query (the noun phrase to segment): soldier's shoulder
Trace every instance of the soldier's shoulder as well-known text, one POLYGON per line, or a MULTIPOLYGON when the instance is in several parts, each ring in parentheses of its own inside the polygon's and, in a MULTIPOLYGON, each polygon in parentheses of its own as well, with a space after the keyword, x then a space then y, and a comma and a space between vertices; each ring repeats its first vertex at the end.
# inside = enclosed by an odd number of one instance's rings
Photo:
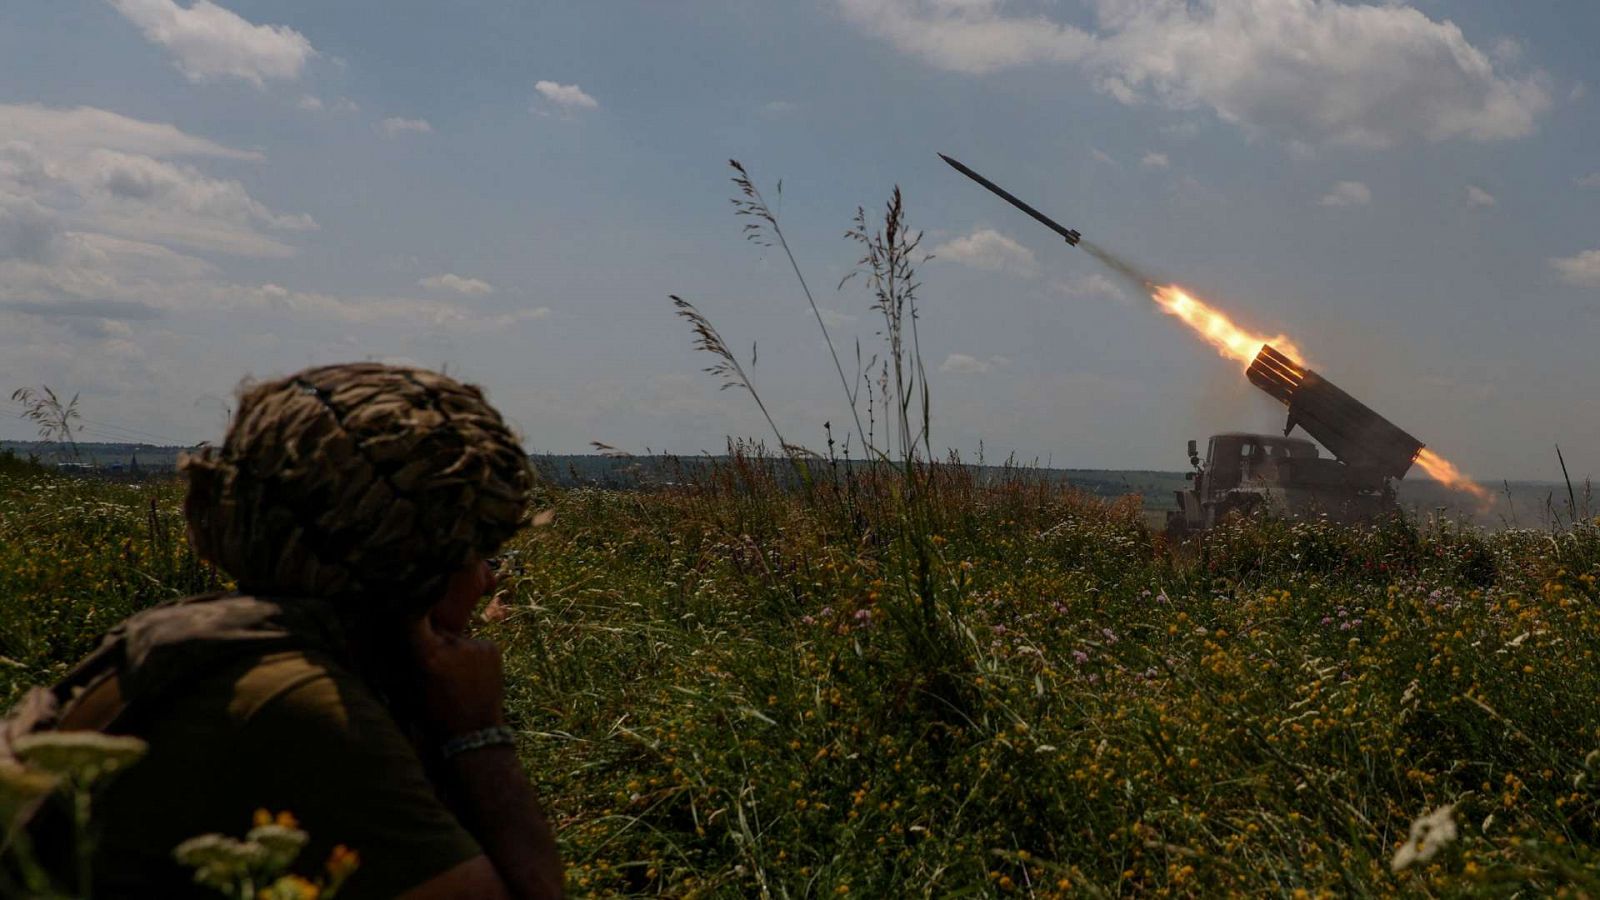
POLYGON ((235 720, 245 722, 253 721, 285 705, 345 705, 341 699, 355 695, 361 703, 367 701, 370 693, 363 682, 339 660, 327 654, 313 650, 290 649, 265 654, 240 663, 232 673, 223 675, 229 682, 228 712, 235 720))

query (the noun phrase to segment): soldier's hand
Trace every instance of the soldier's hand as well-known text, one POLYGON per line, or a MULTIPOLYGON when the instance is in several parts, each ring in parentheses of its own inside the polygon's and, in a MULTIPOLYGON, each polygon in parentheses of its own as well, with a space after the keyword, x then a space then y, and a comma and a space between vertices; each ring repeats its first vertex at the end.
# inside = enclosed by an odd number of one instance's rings
POLYGON ((412 626, 410 636, 413 653, 422 675, 424 711, 432 726, 443 736, 448 737, 503 724, 504 675, 500 648, 491 641, 476 639, 437 626, 431 612, 424 615, 412 626))

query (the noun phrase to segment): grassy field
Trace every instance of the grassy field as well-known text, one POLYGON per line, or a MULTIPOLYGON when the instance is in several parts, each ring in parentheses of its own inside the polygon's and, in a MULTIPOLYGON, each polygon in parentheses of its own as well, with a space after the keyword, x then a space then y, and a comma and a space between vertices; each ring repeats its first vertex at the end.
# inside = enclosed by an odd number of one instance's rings
MULTIPOLYGON (((525 735, 521 753, 558 825, 573 892, 727 896, 1433 895, 1596 892, 1596 792, 1586 762, 1599 759, 1600 527, 1481 534, 1452 525, 1396 521, 1371 531, 1269 521, 1238 523, 1193 546, 1171 547, 1144 526, 1137 502, 1108 502, 1018 474, 981 488, 955 469, 812 474, 809 489, 781 491, 767 465, 742 460, 667 492, 552 491, 553 523, 516 539, 503 593, 487 611, 485 629, 507 647, 512 714, 525 735), (1432 858, 1395 873, 1390 863, 1418 817, 1450 804, 1457 837, 1432 858)), ((61 673, 104 629, 135 609, 212 583, 182 541, 176 484, 105 485, 0 462, 0 700, 61 673)))

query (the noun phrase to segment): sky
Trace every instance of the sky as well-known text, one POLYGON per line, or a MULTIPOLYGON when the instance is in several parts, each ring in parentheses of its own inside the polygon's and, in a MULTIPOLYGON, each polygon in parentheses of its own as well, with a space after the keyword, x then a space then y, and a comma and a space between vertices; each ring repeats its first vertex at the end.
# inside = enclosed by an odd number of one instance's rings
MULTIPOLYGON (((860 254, 843 236, 859 206, 875 216, 898 184, 922 244, 919 334, 930 384, 934 446, 1068 467, 1184 469, 1183 441, 1221 431, 1281 429, 1284 411, 1144 294, 942 164, 936 152, 953 155, 1094 241, 1267 334, 1290 334, 1317 370, 1482 480, 1559 478, 1558 444, 1575 478, 1600 474, 1600 116, 1600 4, 1582 0, 1351 3, 1332 0, 722 0, 378 2, 307 0, 27 0, 0 5, 0 388, 39 386, 78 396, 86 439, 188 443, 219 439, 239 385, 316 364, 373 359, 436 367, 483 386, 537 452, 586 452, 594 440, 630 451, 720 452, 728 435, 765 436, 767 424, 747 395, 720 389, 668 295, 691 299, 735 349, 788 440, 819 447, 851 414, 815 319, 781 250, 744 241, 726 161, 740 159, 769 198, 847 364, 880 351, 879 321, 859 278, 835 289, 860 254)), ((5 414, 0 438, 29 439, 31 423, 5 414)))

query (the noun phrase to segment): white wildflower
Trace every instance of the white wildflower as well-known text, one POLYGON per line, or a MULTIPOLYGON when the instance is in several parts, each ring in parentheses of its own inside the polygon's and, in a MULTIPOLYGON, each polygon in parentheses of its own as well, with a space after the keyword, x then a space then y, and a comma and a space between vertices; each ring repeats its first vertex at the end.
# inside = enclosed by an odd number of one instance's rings
POLYGON ((108 735, 91 731, 47 731, 21 736, 13 744, 13 750, 19 760, 28 765, 68 780, 79 787, 88 787, 101 778, 119 772, 141 759, 147 750, 147 743, 134 737, 108 735))
POLYGON ((1439 808, 1418 818, 1412 823, 1407 840, 1396 852, 1391 862, 1392 871, 1399 872, 1416 863, 1429 861, 1442 849, 1454 841, 1457 836, 1457 828, 1453 816, 1455 805, 1451 804, 1439 808))
POLYGON ((286 868, 294 861, 308 841, 308 834, 304 831, 274 823, 254 827, 247 835, 247 842, 256 844, 262 847, 266 854, 266 866, 274 871, 286 868))
POLYGON ((212 833, 189 839, 178 845, 173 852, 175 860, 181 864, 195 869, 194 878, 196 883, 224 891, 232 889, 237 881, 249 875, 251 871, 260 867, 267 857, 268 851, 260 845, 212 833))

